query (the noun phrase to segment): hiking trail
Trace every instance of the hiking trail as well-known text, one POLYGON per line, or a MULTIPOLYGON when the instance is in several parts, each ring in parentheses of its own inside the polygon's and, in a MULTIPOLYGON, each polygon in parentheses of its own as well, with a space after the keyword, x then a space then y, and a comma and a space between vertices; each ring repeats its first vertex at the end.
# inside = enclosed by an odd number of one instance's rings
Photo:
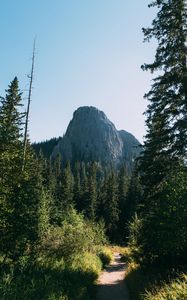
POLYGON ((96 300, 130 300, 129 293, 126 285, 124 281, 126 264, 123 262, 121 262, 121 257, 119 253, 114 253, 114 261, 108 266, 106 268, 102 273, 99 278, 97 282, 97 287, 96 300))

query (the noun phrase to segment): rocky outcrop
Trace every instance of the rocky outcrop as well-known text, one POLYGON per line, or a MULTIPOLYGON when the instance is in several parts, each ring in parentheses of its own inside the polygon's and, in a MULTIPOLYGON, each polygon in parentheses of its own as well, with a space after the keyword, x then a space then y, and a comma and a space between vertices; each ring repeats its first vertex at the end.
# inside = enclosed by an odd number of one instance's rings
POLYGON ((55 157, 59 152, 62 156, 62 160, 65 162, 70 161, 73 163, 77 161, 82 161, 86 162, 93 161, 97 161, 103 164, 112 164, 116 166, 120 165, 122 162, 133 161, 134 159, 139 153, 137 146, 140 144, 136 138, 131 134, 125 131, 117 131, 114 125, 106 116, 103 112, 94 107, 80 107, 74 112, 73 117, 63 138, 62 138, 54 149, 52 156, 55 157))

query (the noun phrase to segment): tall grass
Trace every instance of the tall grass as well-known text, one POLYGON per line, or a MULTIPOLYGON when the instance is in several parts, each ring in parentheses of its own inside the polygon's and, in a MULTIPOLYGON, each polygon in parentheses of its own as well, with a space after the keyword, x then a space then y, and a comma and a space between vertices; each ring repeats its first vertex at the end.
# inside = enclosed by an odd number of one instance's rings
POLYGON ((104 267, 108 265, 109 265, 113 258, 113 254, 110 248, 108 247, 101 247, 98 251, 98 255, 102 263, 103 268, 104 267))
POLYGON ((171 283, 165 284, 162 288, 156 289, 155 290, 155 291, 145 293, 142 297, 142 299, 147 300, 187 300, 187 275, 184 275, 184 274, 179 278, 177 279, 170 282, 171 283))
POLYGON ((17 270, 12 268, 7 268, 5 272, 1 270, 0 289, 0 299, 3 300, 51 300, 62 300, 89 299, 89 293, 93 282, 96 278, 98 273, 90 267, 90 269, 86 266, 78 269, 69 267, 63 265, 63 262, 59 262, 59 265, 55 260, 53 264, 51 260, 49 265, 49 263, 42 262, 42 264, 36 264, 31 267, 29 267, 22 271, 21 272, 17 270))
POLYGON ((147 266, 145 267, 134 261, 133 258, 131 249, 125 249, 124 258, 128 263, 128 266, 126 271, 126 275, 125 279, 129 289, 132 300, 187 300, 187 274, 180 275, 174 270, 165 270, 162 266, 154 265, 147 266))

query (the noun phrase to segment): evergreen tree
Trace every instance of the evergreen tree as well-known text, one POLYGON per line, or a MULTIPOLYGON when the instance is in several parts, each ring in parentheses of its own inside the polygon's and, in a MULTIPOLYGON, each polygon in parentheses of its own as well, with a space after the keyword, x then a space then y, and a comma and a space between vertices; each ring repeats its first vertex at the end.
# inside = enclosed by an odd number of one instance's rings
POLYGON ((87 200, 86 198, 87 205, 86 214, 89 219, 93 220, 96 218, 97 200, 97 164, 96 162, 92 162, 90 166, 88 182, 88 187, 87 200))
POLYGON ((22 172, 23 156, 23 151, 22 128, 24 114, 20 113, 21 103, 21 93, 19 92, 18 81, 16 77, 10 85, 5 98, 1 98, 0 117, 0 143, 1 147, 0 154, 0 199, 1 203, 0 220, 0 252, 7 257, 17 260, 27 249, 31 250, 33 242, 37 240, 38 232, 38 200, 39 194, 37 182, 36 167, 33 155, 29 147, 26 168, 22 172))
POLYGON ((81 196, 79 205, 80 209, 80 211, 82 211, 86 212, 87 206, 88 190, 88 179, 87 168, 84 162, 82 162, 81 165, 81 196))
POLYGON ((19 91, 17 78, 15 77, 9 86, 8 90, 6 90, 6 94, 5 99, 1 97, 0 118, 0 184, 1 214, 0 219, 1 251, 8 254, 8 245, 10 238, 11 232, 11 223, 10 218, 14 213, 15 209, 12 202, 12 198, 14 194, 15 187, 18 188, 20 181, 21 165, 22 149, 22 145, 21 141, 22 135, 21 131, 24 116, 20 114, 19 110, 21 106, 21 94, 19 91))
POLYGON ((81 167, 79 162, 77 162, 75 163, 74 176, 74 191, 73 193, 74 197, 74 201, 76 208, 79 211, 77 212, 81 212, 82 207, 81 206, 81 177, 80 173, 81 171, 81 167))
POLYGON ((119 212, 119 207, 118 190, 117 177, 115 172, 112 168, 108 173, 104 182, 103 188, 104 190, 102 202, 103 210, 103 217, 105 222, 106 228, 106 232, 112 242, 116 241, 118 236, 118 232, 119 212))
POLYGON ((15 77, 9 86, 9 89, 5 92, 7 92, 5 99, 1 97, 0 118, 0 168, 1 188, 6 189, 6 185, 11 186, 10 182, 15 181, 20 177, 18 176, 21 172, 20 165, 22 146, 21 138, 23 137, 22 132, 22 127, 24 115, 20 113, 20 109, 22 105, 21 102, 21 94, 19 91, 17 78, 15 77))
POLYGON ((38 214, 38 223, 39 235, 41 239, 46 232, 47 228, 48 229, 51 222, 51 217, 53 217, 52 210, 54 202, 52 201, 54 189, 54 178, 50 164, 50 161, 45 158, 44 157, 41 150, 37 159, 37 184, 39 188, 40 192, 38 214))
POLYGON ((155 261, 162 265, 174 267, 184 265, 186 261, 187 241, 187 205, 186 201, 187 197, 187 188, 186 184, 187 180, 187 171, 185 167, 179 165, 173 167, 160 185, 157 192, 153 197, 152 205, 149 209, 149 213, 144 218, 142 223, 141 234, 139 234, 139 243, 143 252, 143 262, 149 264, 155 261))
POLYGON ((187 17, 185 6, 185 0, 159 0, 151 2, 150 6, 156 6, 159 10, 157 15, 152 24, 152 28, 143 29, 146 42, 152 38, 156 38, 158 42, 158 46, 156 51, 155 60, 152 64, 145 64, 142 69, 154 72, 160 71, 155 79, 151 89, 149 93, 144 96, 150 101, 146 112, 147 118, 146 122, 148 130, 144 147, 143 155, 140 162, 140 168, 142 172, 142 181, 144 185, 145 192, 149 194, 164 178, 168 174, 171 165, 177 161, 186 157, 187 141, 187 97, 185 93, 185 77, 187 73, 186 62, 186 58, 187 52, 185 42, 187 31, 186 23, 187 17))
MULTIPOLYGON (((151 90, 145 97, 150 101, 146 112, 147 118, 146 122, 148 130, 142 155, 139 162, 139 168, 144 190, 144 207, 141 212, 143 218, 138 238, 143 257, 145 262, 163 261, 168 262, 176 257, 182 256, 186 247, 184 242, 182 247, 177 247, 176 239, 177 235, 184 240, 179 227, 179 220, 185 225, 183 212, 186 211, 186 190, 182 180, 180 186, 176 176, 174 180, 174 173, 179 172, 175 175, 181 177, 181 170, 185 169, 184 165, 186 157, 187 143, 187 101, 185 85, 186 67, 186 58, 187 52, 185 42, 187 31, 186 25, 187 15, 185 4, 185 0, 158 0, 153 2, 149 5, 158 7, 158 13, 152 24, 151 28, 144 29, 145 40, 149 41, 152 38, 156 38, 158 42, 158 46, 156 51, 155 60, 152 64, 144 64, 143 69, 158 73, 154 80, 151 90), (171 186, 176 184, 177 193, 171 186), (169 232, 174 232, 173 239, 169 232), (161 240, 163 244, 161 247, 161 240)), ((182 229, 186 232, 186 226, 182 229)))
POLYGON ((127 175, 127 171, 125 166, 122 166, 119 172, 118 179, 118 190, 119 208, 119 215, 118 232, 118 236, 119 242, 120 242, 124 241, 125 237, 125 225, 127 222, 127 217, 126 219, 127 213, 127 209, 128 211, 127 204, 127 198, 129 187, 129 176, 127 175))
POLYGON ((66 211, 69 207, 73 205, 73 175, 71 171, 71 169, 70 162, 68 162, 66 167, 63 171, 62 180, 61 190, 61 194, 60 199, 62 207, 62 211, 66 211))

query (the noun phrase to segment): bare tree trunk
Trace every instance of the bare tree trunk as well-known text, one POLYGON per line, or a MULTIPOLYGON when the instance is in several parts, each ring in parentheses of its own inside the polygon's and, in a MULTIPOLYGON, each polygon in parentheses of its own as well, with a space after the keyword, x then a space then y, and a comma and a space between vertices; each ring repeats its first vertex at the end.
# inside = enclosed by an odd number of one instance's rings
POLYGON ((29 87, 28 101, 26 115, 25 129, 24 134, 24 145, 23 156, 23 160, 22 171, 24 170, 26 161, 27 141, 28 142, 27 138, 28 130, 29 115, 31 99, 32 92, 33 78, 34 73, 35 55, 35 48, 36 40, 34 40, 33 48, 32 61, 31 72, 29 76, 28 76, 30 80, 29 87))

